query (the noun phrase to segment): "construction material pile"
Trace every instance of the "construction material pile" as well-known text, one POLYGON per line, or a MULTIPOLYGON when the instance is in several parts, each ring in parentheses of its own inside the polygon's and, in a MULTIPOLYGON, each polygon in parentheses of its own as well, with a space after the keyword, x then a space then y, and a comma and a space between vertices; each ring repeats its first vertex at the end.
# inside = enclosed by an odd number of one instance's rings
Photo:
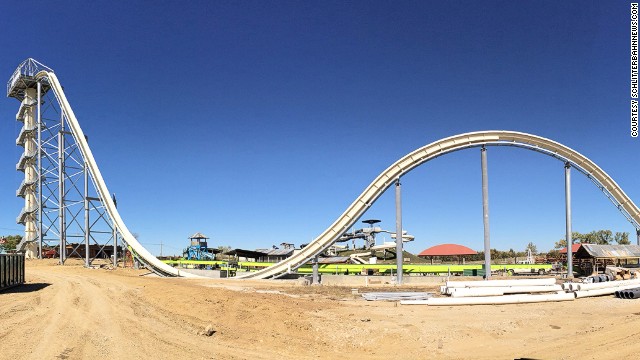
POLYGON ((640 298, 640 287, 636 287, 628 290, 616 290, 614 293, 617 298, 626 299, 636 299, 640 298))
POLYGON ((605 269, 605 275, 609 277, 610 280, 629 280, 633 278, 638 279, 640 276, 640 272, 636 271, 632 273, 630 269, 620 267, 608 266, 605 269))
POLYGON ((567 282, 557 286, 555 278, 512 280, 463 281, 448 281, 441 288, 441 293, 450 297, 434 297, 424 300, 402 300, 401 305, 426 305, 439 306, 509 304, 561 301, 569 301, 578 298, 607 295, 614 295, 619 298, 626 299, 640 298, 640 273, 636 272, 632 274, 625 268, 621 275, 618 270, 612 270, 603 275, 597 275, 588 277, 579 282, 567 282), (626 280, 612 280, 619 277, 623 278, 634 277, 626 280))
POLYGON ((630 299, 640 297, 636 294, 633 298, 631 295, 625 296, 626 293, 640 287, 640 273, 627 269, 615 267, 607 267, 604 274, 598 275, 594 275, 584 278, 582 283, 577 283, 569 282, 562 285, 566 291, 571 291, 575 294, 576 298, 616 294, 616 297, 630 299), (617 295, 621 292, 625 292, 620 296, 617 295))
POLYGON ((430 298, 426 300, 414 300, 400 301, 404 305, 421 305, 444 306, 486 304, 528 303, 552 301, 565 301, 575 299, 574 294, 565 292, 561 286, 556 284, 555 278, 547 278, 543 279, 501 280, 475 281, 448 281, 441 288, 441 293, 451 297, 430 298))

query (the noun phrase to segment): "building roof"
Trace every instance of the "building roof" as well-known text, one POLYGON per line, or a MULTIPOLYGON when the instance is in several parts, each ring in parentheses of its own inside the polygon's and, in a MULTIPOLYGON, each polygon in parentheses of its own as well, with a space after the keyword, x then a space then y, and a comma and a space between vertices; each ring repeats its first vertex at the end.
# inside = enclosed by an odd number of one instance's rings
POLYGON ((640 246, 636 245, 608 245, 586 244, 581 244, 582 246, 577 255, 581 257, 608 258, 640 258, 640 246))
MULTIPOLYGON (((580 243, 576 243, 572 244, 572 253, 576 253, 582 244, 580 243)), ((565 247, 558 252, 563 253, 565 253, 566 255, 567 249, 567 248, 565 247)))
POLYGON ((197 232, 191 236, 190 235, 190 239, 210 239, 207 236, 199 232, 197 232))
POLYGON ((467 255, 474 255, 478 252, 465 246, 456 244, 441 244, 429 248, 425 250, 418 254, 418 256, 444 256, 467 255))
POLYGON ((293 254, 294 250, 293 248, 288 248, 286 249, 257 249, 254 251, 263 253, 267 256, 289 256, 293 254))

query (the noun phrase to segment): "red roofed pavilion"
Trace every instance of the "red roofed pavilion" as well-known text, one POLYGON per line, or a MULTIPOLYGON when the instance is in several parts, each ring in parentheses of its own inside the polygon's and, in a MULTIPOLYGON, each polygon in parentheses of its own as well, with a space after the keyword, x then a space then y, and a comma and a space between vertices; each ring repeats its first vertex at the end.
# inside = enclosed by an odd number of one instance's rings
MULTIPOLYGON (((466 255, 474 255, 478 252, 465 246, 456 244, 441 244, 429 248, 425 250, 418 254, 419 257, 431 257, 431 263, 433 263, 433 256, 456 256, 460 257, 466 255)), ((464 263, 464 258, 462 258, 462 262, 464 263)))
MULTIPOLYGON (((574 253, 575 254, 581 246, 583 244, 579 243, 576 243, 572 244, 572 253, 574 253)), ((559 251, 559 253, 564 254, 568 253, 567 252, 567 248, 565 247, 559 251)))

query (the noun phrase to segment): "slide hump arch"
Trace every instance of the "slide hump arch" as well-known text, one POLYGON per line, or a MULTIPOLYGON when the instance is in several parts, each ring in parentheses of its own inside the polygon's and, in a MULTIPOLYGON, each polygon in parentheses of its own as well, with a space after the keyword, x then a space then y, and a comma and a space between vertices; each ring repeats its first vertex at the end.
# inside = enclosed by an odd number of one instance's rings
POLYGON ((526 133, 512 131, 497 130, 464 133, 441 139, 424 146, 406 155, 387 168, 367 187, 335 222, 299 252, 292 256, 274 265, 255 272, 240 274, 236 278, 271 278, 290 271, 308 262, 312 258, 336 242, 341 235, 355 224, 366 211, 395 181, 415 168, 437 157, 463 149, 482 146, 513 146, 527 149, 548 155, 570 164, 593 181, 633 225, 636 229, 640 229, 640 210, 613 179, 595 163, 585 156, 567 146, 546 138, 526 133))

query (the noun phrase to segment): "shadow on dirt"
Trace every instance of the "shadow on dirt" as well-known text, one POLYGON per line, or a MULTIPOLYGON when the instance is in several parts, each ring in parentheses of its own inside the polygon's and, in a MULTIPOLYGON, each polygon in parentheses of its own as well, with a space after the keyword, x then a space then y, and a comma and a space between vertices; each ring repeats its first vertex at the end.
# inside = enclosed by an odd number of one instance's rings
POLYGON ((45 288, 51 285, 52 284, 46 283, 29 283, 27 284, 23 284, 12 287, 6 289, 0 290, 0 294, 13 293, 25 293, 36 292, 45 288))

